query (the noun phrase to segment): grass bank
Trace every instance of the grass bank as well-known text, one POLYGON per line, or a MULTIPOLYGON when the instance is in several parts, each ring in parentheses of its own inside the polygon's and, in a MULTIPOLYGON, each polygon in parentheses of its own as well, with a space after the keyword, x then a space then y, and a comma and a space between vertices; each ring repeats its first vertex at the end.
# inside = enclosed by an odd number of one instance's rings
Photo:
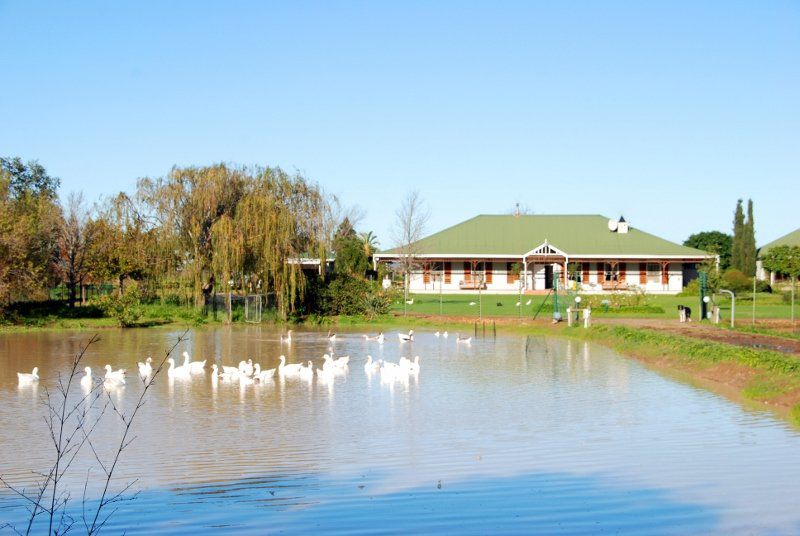
MULTIPOLYGON (((42 330, 93 330, 115 328, 119 325, 115 319, 103 315, 102 311, 92 305, 69 308, 61 302, 37 302, 39 303, 18 304, 0 320, 0 332, 20 332, 42 330)), ((142 315, 134 327, 146 327, 170 325, 181 326, 197 326, 207 324, 222 323, 225 316, 218 312, 215 320, 214 315, 183 306, 164 304, 145 304, 141 306, 142 315)), ((237 320, 242 314, 235 310, 234 315, 237 320)))
MULTIPOLYGON (((406 304, 401 300, 393 304, 391 312, 419 314, 492 318, 514 318, 531 319, 538 313, 538 319, 552 316, 552 297, 540 295, 522 295, 521 300, 519 294, 485 294, 413 294, 413 304, 406 304)), ((593 307, 593 315, 602 318, 643 318, 672 319, 677 318, 677 305, 690 306, 696 316, 699 312, 699 296, 656 295, 652 294, 640 295, 620 294, 589 297, 583 297, 596 301, 606 299, 610 302, 608 307, 600 306, 593 307)), ((781 294, 757 293, 755 299, 755 319, 788 319, 791 315, 790 305, 784 302, 781 294)), ((735 314, 738 322, 750 321, 753 316, 753 294, 743 292, 736 300, 735 314)), ((715 295, 714 301, 720 307, 723 319, 730 319, 731 301, 723 295, 715 295)), ((561 295, 560 299, 563 310, 565 300, 574 299, 561 295)))

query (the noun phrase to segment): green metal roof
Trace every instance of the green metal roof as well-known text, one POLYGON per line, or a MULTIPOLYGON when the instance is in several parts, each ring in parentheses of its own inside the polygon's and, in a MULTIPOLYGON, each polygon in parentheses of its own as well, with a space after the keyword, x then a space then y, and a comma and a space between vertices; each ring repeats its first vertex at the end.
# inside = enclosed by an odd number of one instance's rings
MULTIPOLYGON (((432 255, 521 256, 547 241, 551 245, 571 256, 584 255, 634 256, 685 256, 689 257, 708 256, 707 252, 677 244, 631 227, 628 233, 611 232, 608 228, 608 218, 601 215, 480 215, 424 238, 417 243, 419 255, 432 255)), ((397 247, 380 253, 389 255, 398 253, 397 247)))
POLYGON ((787 245, 790 246, 800 246, 800 229, 797 229, 761 247, 759 251, 759 255, 765 253, 770 249, 777 246, 787 245))

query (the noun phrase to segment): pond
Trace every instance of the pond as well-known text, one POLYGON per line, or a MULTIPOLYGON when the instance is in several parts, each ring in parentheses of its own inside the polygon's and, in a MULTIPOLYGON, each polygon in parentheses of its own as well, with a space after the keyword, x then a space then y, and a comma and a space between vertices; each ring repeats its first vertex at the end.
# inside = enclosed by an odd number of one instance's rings
MULTIPOLYGON (((603 347, 561 339, 501 336, 462 343, 427 332, 417 333, 413 342, 400 343, 396 333, 388 333, 383 345, 355 333, 339 333, 333 346, 335 356, 351 355, 348 371, 331 381, 279 378, 250 385, 212 380, 210 371, 187 379, 158 377, 133 425, 135 439, 122 455, 111 487, 117 492, 133 479, 134 500, 119 502, 104 531, 112 533, 188 533, 224 529, 236 533, 442 533, 681 533, 800 533, 800 433, 767 413, 747 410, 715 394, 666 378, 603 347), (420 355, 421 371, 407 380, 386 382, 364 371, 366 356, 389 361, 420 355)), ((0 335, 0 474, 10 482, 29 487, 34 481, 31 471, 47 470, 52 454, 42 400, 90 334, 43 332, 0 335), (18 385, 16 373, 35 366, 40 368, 38 385, 18 385)), ((276 367, 280 353, 291 363, 310 360, 319 365, 330 344, 324 331, 298 330, 288 346, 272 328, 237 327, 194 329, 176 351, 230 366, 250 357, 265 368, 276 367)), ((97 374, 105 363, 129 369, 128 384, 104 394, 123 414, 132 411, 142 388, 136 379, 136 361, 162 354, 182 332, 157 329, 105 331, 84 358, 97 374)), ((84 491, 89 508, 99 498, 103 479, 92 451, 84 447, 65 477, 71 515, 80 520, 84 491)), ((108 411, 94 433, 94 447, 102 461, 113 455, 122 430, 121 421, 108 411)), ((0 520, 17 525, 26 519, 20 500, 6 489, 0 491, 0 520)))

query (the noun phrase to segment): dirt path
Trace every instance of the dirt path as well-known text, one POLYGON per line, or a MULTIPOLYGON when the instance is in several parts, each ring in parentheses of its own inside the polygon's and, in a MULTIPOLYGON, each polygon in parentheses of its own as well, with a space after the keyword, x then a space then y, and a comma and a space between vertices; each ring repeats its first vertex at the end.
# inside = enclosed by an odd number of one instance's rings
MULTIPOLYGON (((592 322, 603 325, 618 325, 650 329, 662 332, 746 347, 772 350, 800 357, 800 340, 770 335, 734 331, 706 324, 692 323, 680 323, 676 320, 631 318, 599 318, 595 317, 592 322)), ((488 331, 494 323, 498 326, 507 325, 519 326, 530 325, 546 326, 552 323, 549 319, 534 320, 505 317, 488 318, 481 322, 477 322, 479 331, 485 325, 488 331)), ((407 314, 411 317, 445 323, 462 323, 475 326, 476 320, 474 316, 447 316, 416 314, 407 314)))
POLYGON ((800 340, 768 335, 733 331, 712 326, 695 323, 680 323, 676 321, 653 319, 625 319, 599 318, 594 320, 597 324, 614 325, 620 325, 643 328, 705 340, 709 340, 746 347, 773 350, 800 357, 800 340))

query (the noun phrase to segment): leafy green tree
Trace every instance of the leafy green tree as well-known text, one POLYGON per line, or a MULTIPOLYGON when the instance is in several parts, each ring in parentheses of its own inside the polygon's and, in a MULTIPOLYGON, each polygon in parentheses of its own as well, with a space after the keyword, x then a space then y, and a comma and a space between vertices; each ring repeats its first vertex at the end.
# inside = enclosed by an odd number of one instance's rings
POLYGON ((350 223, 347 217, 342 222, 335 237, 333 246, 336 257, 334 266, 336 274, 345 274, 356 276, 363 277, 369 265, 363 242, 358 236, 350 223))
POLYGON ((743 239, 745 227, 744 212, 742 206, 742 199, 738 199, 734 213, 732 246, 731 251, 731 259, 730 266, 743 272, 744 262, 744 244, 743 239))
POLYGON ((18 158, 0 158, 0 306, 6 305, 18 299, 45 298, 47 286, 54 282, 53 261, 58 255, 57 240, 59 234, 60 208, 56 201, 56 190, 59 183, 58 179, 50 176, 42 166, 35 162, 24 163, 18 158))
POLYGON ((18 198, 28 195, 41 196, 54 200, 57 196, 57 191, 60 184, 60 179, 49 175, 44 167, 35 160, 23 163, 20 157, 8 158, 0 157, 0 168, 9 175, 9 192, 11 197, 18 198))
POLYGON ((762 263, 764 268, 769 271, 795 278, 800 277, 800 246, 781 245, 769 249, 762 257, 762 263))
POLYGON ((769 249, 762 257, 762 263, 764 268, 769 271, 790 276, 792 282, 791 289, 791 316, 792 322, 794 325, 795 311, 795 290, 796 282, 800 274, 800 246, 781 245, 769 249))
POLYGON ((730 267, 731 261, 732 236, 728 234, 718 231, 706 231, 693 234, 684 241, 683 245, 716 254, 720 259, 720 269, 723 271, 730 267))
POLYGON ((747 218, 744 225, 742 241, 742 270, 747 276, 754 277, 756 270, 756 260, 757 252, 755 234, 753 208, 753 203, 751 199, 748 199, 747 210, 747 218))
POLYGON ((378 248, 379 243, 376 235, 371 231, 360 233, 359 238, 361 239, 366 257, 370 260, 378 248))

